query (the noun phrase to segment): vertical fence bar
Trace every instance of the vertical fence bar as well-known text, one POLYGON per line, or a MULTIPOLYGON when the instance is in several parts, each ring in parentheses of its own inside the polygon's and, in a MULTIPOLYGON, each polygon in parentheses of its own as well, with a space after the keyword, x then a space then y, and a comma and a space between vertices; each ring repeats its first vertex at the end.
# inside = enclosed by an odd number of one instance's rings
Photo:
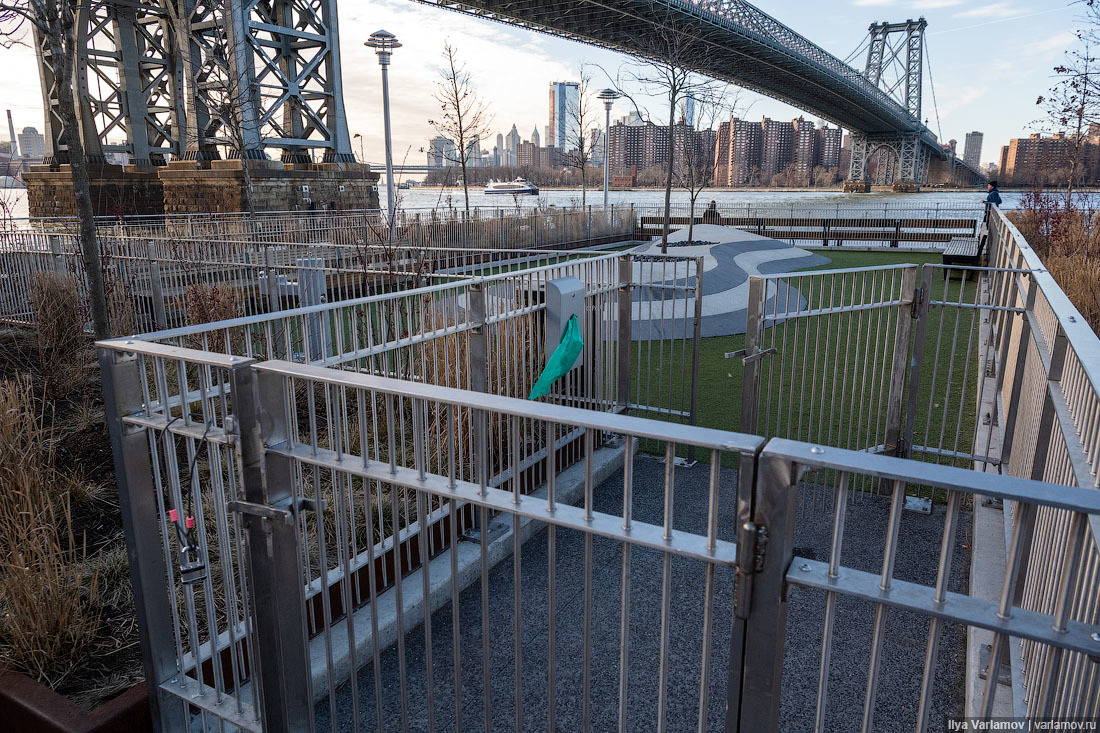
POLYGON ((123 416, 143 411, 138 357, 134 354, 100 348, 98 356, 102 376, 107 422, 113 450, 119 505, 123 523, 135 609, 141 641, 141 650, 151 717, 161 733, 183 733, 190 729, 187 710, 179 700, 160 691, 159 684, 175 680, 179 675, 168 581, 174 577, 174 570, 166 566, 152 472, 152 460, 147 430, 122 423, 123 416))
POLYGON ((299 548, 298 513, 287 506, 294 501, 295 468, 291 459, 265 450, 288 444, 290 424, 286 400, 286 378, 268 373, 258 376, 247 359, 231 370, 234 410, 238 423, 242 471, 241 486, 245 502, 253 506, 278 507, 287 512, 285 520, 244 513, 248 587, 257 647, 259 697, 265 731, 310 730, 312 725, 310 685, 310 664, 306 644, 305 604, 299 548))
POLYGON ((633 306, 633 255, 626 255, 619 259, 618 321, 617 364, 617 410, 623 414, 628 414, 631 376, 631 357, 633 306))

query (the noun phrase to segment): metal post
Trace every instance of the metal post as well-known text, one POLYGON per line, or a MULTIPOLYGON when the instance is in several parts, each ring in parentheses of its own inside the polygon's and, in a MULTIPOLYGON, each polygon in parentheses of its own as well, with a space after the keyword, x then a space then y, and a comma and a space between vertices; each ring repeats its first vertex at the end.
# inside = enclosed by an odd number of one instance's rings
POLYGON ((48 240, 51 256, 51 262, 52 270, 58 274, 64 274, 66 270, 63 253, 61 247, 60 236, 56 235, 49 235, 48 240))
MULTIPOLYGON (((325 277, 323 258, 297 258, 298 276, 298 294, 300 307, 307 307, 325 303, 325 277)), ((329 353, 327 333, 323 327, 322 314, 315 312, 305 316, 306 325, 307 357, 311 362, 327 357, 329 353)))
POLYGON ((915 421, 918 404, 921 370, 924 358, 924 346, 926 338, 932 279, 935 268, 922 267, 920 288, 916 291, 919 297, 919 303, 913 316, 916 320, 916 327, 909 365, 907 405, 905 411, 905 422, 901 437, 901 446, 898 455, 907 458, 911 458, 913 436, 915 428, 915 421))
POLYGON ((617 411, 623 414, 629 414, 629 401, 631 374, 631 356, 633 305, 633 256, 628 254, 619 259, 618 319, 617 366, 617 411))
POLYGON ((152 304, 155 325, 158 330, 163 330, 167 328, 167 322, 162 280, 155 240, 146 240, 146 252, 148 267, 148 275, 150 286, 150 297, 152 304))
POLYGON ((174 570, 167 567, 160 528, 161 524, 152 472, 152 461, 148 429, 122 423, 123 416, 141 412, 143 408, 138 358, 134 354, 99 348, 98 357, 102 378, 107 424, 113 450, 119 508, 122 518, 135 610, 141 642, 141 650, 151 717, 157 730, 167 733, 183 733, 189 730, 189 717, 186 708, 177 697, 162 692, 159 685, 172 682, 180 676, 173 632, 172 588, 166 582, 174 576, 174 570))
MULTIPOLYGON (((758 405, 757 378, 759 361, 754 359, 744 363, 742 382, 742 401, 741 420, 738 428, 740 432, 756 434, 758 405)), ((751 356, 757 352, 759 347, 758 342, 763 306, 764 279, 757 277, 750 277, 746 319, 745 346, 745 357, 751 356)))
POLYGON ((395 212, 395 198, 393 178, 390 108, 389 101, 388 76, 388 54, 387 61, 382 63, 382 78, 385 136, 385 150, 387 185, 387 203, 389 239, 392 243, 395 212))
MULTIPOLYGON (((912 306, 907 307, 903 305, 898 310, 896 325, 893 358, 890 375, 884 443, 885 454, 904 456, 907 452, 902 439, 902 410, 905 397, 905 385, 910 356, 909 348, 914 312, 912 306)), ((915 304, 917 271, 916 265, 903 270, 900 299, 904 303, 915 304)))
POLYGON ((738 573, 739 585, 745 582, 743 575, 752 576, 752 593, 738 610, 731 647, 726 717, 726 733, 778 730, 781 694, 787 606, 786 574, 793 558, 794 528, 798 496, 796 467, 784 458, 764 456, 759 460, 752 522, 738 526, 738 573), (752 537, 756 538, 757 552, 747 552, 752 537))
MULTIPOLYGON (((703 304, 703 291, 702 284, 704 268, 704 257, 696 257, 695 297, 693 321, 692 364, 690 391, 689 425, 697 425, 698 415, 699 374, 701 354, 701 327, 703 304)), ((695 461, 695 445, 689 445, 687 459, 690 464, 695 461)))
POLYGON ((610 146, 610 112, 612 103, 609 101, 605 103, 605 125, 604 176, 603 199, 603 205, 606 211, 609 203, 609 172, 610 158, 609 154, 610 146))
POLYGON ((289 434, 285 376, 254 371, 251 361, 245 361, 230 372, 235 416, 238 422, 242 472, 241 483, 244 498, 242 518, 245 529, 248 587, 253 618, 256 659, 260 707, 265 731, 305 731, 310 728, 309 659, 306 643, 305 603, 300 562, 298 506, 294 505, 295 470, 292 458, 267 452, 287 445, 289 434))

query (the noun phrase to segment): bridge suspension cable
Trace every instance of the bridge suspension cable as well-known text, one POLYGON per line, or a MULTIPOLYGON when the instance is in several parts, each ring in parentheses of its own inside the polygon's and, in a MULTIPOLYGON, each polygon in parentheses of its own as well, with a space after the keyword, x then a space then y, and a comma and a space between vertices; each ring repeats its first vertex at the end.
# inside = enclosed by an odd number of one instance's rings
POLYGON ((930 89, 932 95, 933 105, 936 120, 937 130, 937 135, 942 143, 943 137, 934 87, 933 75, 932 73, 929 50, 926 36, 923 40, 925 45, 924 52, 924 58, 927 66, 930 89))

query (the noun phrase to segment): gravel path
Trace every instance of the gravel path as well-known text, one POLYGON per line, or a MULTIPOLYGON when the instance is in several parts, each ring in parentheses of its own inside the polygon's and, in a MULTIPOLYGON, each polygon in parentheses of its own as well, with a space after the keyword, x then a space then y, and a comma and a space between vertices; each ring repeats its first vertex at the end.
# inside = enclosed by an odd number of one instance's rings
MULTIPOLYGON (((670 731, 697 730, 705 567, 698 561, 672 560, 667 718, 670 731)), ((654 731, 658 712, 658 654, 661 623, 662 555, 635 547, 631 558, 628 729, 654 731)), ((622 558, 621 545, 605 538, 593 539, 593 598, 591 702, 592 731, 615 730, 618 720, 622 558)), ((556 728, 561 731, 580 730, 582 685, 584 536, 577 531, 557 529, 556 728)), ((547 603, 548 533, 544 530, 526 543, 521 554, 522 620, 522 690, 524 730, 547 730, 548 610, 547 603)), ((787 626, 781 730, 802 731, 813 728, 825 594, 798 588, 791 595, 787 626)), ((928 628, 927 619, 891 611, 875 716, 875 730, 913 729, 928 628)), ((861 718, 874 613, 873 604, 840 598, 829 684, 828 730, 853 730, 861 718)), ((489 572, 492 729, 514 730, 513 564, 510 558, 489 572)), ((460 603, 462 705, 460 730, 482 730, 481 582, 462 592, 460 603)), ((849 503, 843 564, 872 572, 880 570, 889 502, 882 497, 863 496, 849 503)), ((933 583, 944 521, 941 506, 929 516, 907 513, 902 518, 897 579, 933 583)), ((716 572, 708 730, 722 729, 731 619, 732 572, 716 572)), ((455 731, 452 613, 449 604, 432 616, 432 660, 436 731, 455 731)), ((948 625, 942 637, 933 706, 933 721, 961 710, 965 629, 948 625)), ((821 492, 804 488, 796 533, 796 555, 826 560, 831 534, 831 508, 821 492)), ((677 469, 674 528, 685 531, 705 532, 708 468, 677 469)), ((425 640, 422 626, 406 635, 408 720, 412 730, 427 730, 425 640)), ((663 465, 651 456, 638 456, 635 468, 634 519, 659 524, 663 517, 663 465)), ((397 647, 381 655, 384 730, 399 730, 401 718, 397 647)), ((326 698, 316 708, 318 730, 353 731, 352 687, 344 684, 332 706, 326 698)), ((360 730, 375 730, 374 677, 369 663, 359 673, 357 684, 360 730)), ((952 589, 966 588, 970 515, 961 516, 952 589)), ((735 471, 723 468, 720 535, 732 538, 735 471)), ((601 483, 595 494, 596 510, 618 514, 622 508, 622 476, 601 483)))

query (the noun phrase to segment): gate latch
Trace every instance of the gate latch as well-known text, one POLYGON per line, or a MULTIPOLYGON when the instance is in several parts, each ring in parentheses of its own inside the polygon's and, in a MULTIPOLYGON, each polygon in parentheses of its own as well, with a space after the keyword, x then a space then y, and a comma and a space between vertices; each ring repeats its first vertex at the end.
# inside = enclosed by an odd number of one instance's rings
POLYGON ((302 497, 289 497, 271 505, 267 505, 244 501, 231 501, 227 503, 227 510, 234 512, 273 521, 277 521, 292 524, 295 518, 300 512, 307 511, 316 513, 324 508, 324 502, 315 499, 302 497))
POLYGON ((743 349, 731 352, 726 352, 724 355, 725 358, 733 358, 742 357, 743 364, 748 364, 773 354, 777 354, 777 350, 774 346, 763 350, 759 350, 747 355, 747 351, 743 349))
POLYGON ((768 536, 767 527, 746 521, 738 528, 735 588, 734 597, 734 613, 737 618, 748 618, 751 604, 752 576, 763 570, 768 536))

